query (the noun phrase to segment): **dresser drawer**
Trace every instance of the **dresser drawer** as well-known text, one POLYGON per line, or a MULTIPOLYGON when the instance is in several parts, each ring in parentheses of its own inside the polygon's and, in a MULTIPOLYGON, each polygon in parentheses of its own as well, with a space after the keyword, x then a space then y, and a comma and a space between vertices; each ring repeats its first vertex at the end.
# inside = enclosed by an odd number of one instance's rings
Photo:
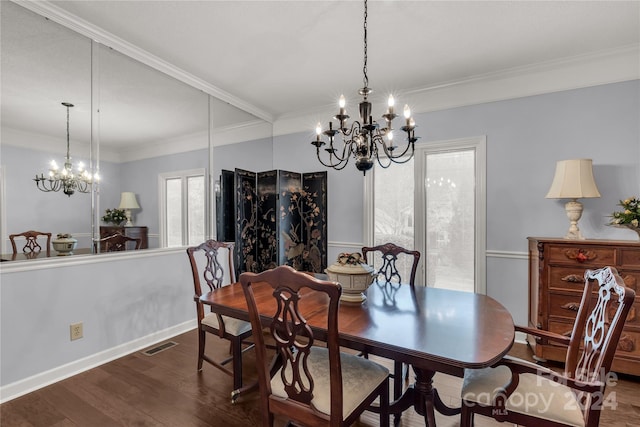
POLYGON ((636 268, 640 269, 640 248, 620 248, 620 264, 630 268, 636 268))
MULTIPOLYGON (((562 293, 549 293, 548 314, 550 321, 555 320, 562 322, 568 322, 572 323, 576 316, 581 302, 582 294, 566 292, 562 293)), ((640 296, 636 297, 633 305, 628 313, 624 329, 632 329, 640 331, 640 296)), ((614 301, 609 307, 609 318, 612 318, 618 306, 614 301)), ((591 311, 597 300, 596 294, 591 301, 591 311)), ((565 331, 554 331, 563 334, 565 331)))
MULTIPOLYGON (((640 331, 630 330, 625 328, 622 333, 616 351, 616 356, 624 356, 626 357, 631 356, 636 357, 640 356, 640 331)), ((573 322, 553 321, 549 321, 549 330, 556 333, 569 337, 570 337, 573 327, 573 322)), ((547 344, 557 347, 567 347, 560 344, 550 342, 547 344)))
POLYGON ((563 245, 549 245, 548 250, 548 263, 558 263, 595 266, 615 265, 615 255, 616 249, 612 247, 604 247, 575 244, 571 246, 563 245))
POLYGON ((636 291, 637 296, 640 291, 640 271, 630 270, 626 268, 619 268, 619 274, 623 279, 626 286, 636 291))
POLYGON ((553 266, 549 268, 548 289, 553 290, 570 290, 582 292, 584 289, 584 275, 586 270, 591 269, 595 269, 595 267, 584 266, 566 267, 553 266))
POLYGON ((582 294, 577 292, 575 294, 571 293, 565 293, 561 294, 557 293, 549 293, 548 310, 548 315, 552 318, 563 318, 573 322, 577 314, 580 305, 582 294))

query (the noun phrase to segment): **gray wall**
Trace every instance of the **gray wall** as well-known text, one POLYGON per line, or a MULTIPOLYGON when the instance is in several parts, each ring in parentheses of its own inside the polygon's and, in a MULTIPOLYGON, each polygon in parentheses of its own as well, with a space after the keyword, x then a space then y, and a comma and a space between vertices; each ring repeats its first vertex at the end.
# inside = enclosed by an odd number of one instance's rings
MULTIPOLYGON (((635 233, 606 226, 608 217, 617 207, 618 200, 640 194, 640 81, 632 81, 457 108, 416 115, 418 144, 474 136, 487 135, 487 293, 507 306, 517 323, 525 324, 527 314, 527 236, 560 237, 566 235, 569 225, 564 209, 565 200, 544 199, 554 175, 556 161, 574 158, 593 158, 595 180, 603 197, 596 199, 583 199, 584 211, 579 227, 587 238, 636 239, 635 233)), ((363 178, 352 163, 341 171, 329 170, 329 201, 328 230, 330 244, 329 259, 333 259, 338 252, 356 247, 363 242, 361 222, 363 218, 363 178)), ((310 143, 315 136, 312 129, 307 133, 274 137, 274 168, 294 168, 304 172, 324 169, 315 157, 315 148, 310 143)))
POLYGON ((23 382, 38 374, 46 382, 50 370, 64 371, 65 365, 75 363, 83 367, 83 359, 94 358, 99 362, 111 355, 118 356, 117 349, 134 341, 145 342, 145 337, 160 335, 162 331, 185 323, 195 326, 195 310, 192 298, 193 290, 190 268, 184 251, 142 251, 134 256, 115 254, 64 259, 43 269, 41 261, 34 261, 31 269, 2 270, 0 307, 1 359, 0 375, 2 388, 16 382, 23 382), (83 321, 85 338, 71 342, 69 336, 69 324, 83 321))
MULTIPOLYGON (((162 173, 203 168, 208 171, 208 150, 204 149, 176 154, 123 163, 120 166, 121 182, 119 191, 131 191, 135 193, 141 209, 132 211, 135 225, 149 227, 149 248, 159 248, 159 200, 158 175, 162 173)), ((110 207, 118 207, 120 200, 120 192, 117 192, 117 199, 110 206, 101 196, 101 212, 110 207)))
MULTIPOLYGON (((607 217, 616 207, 617 199, 640 194, 640 81, 633 81, 416 115, 422 143, 478 135, 487 135, 488 180, 487 184, 488 212, 487 275, 488 293, 506 305, 519 324, 527 319, 527 279, 526 236, 562 237, 568 228, 562 202, 544 198, 552 179, 556 160, 569 158, 588 157, 593 159, 595 178, 602 194, 602 198, 584 200, 585 213, 580 227, 588 238, 636 239, 636 234, 606 227, 607 217)), ((69 259, 53 268, 10 271, 2 268, 0 291, 1 382, 3 389, 37 380, 48 370, 61 371, 66 366, 93 357, 98 361, 104 352, 114 352, 130 343, 193 320, 195 315, 191 298, 191 280, 184 252, 148 251, 146 258, 118 258, 124 255, 94 257, 91 263, 76 265, 69 259), (85 321, 85 339, 69 342, 69 323, 85 321)), ((311 132, 274 137, 272 155, 270 144, 258 142, 215 148, 214 177, 221 168, 243 167, 250 170, 291 169, 303 172, 322 170, 309 143, 314 136, 311 132)), ((344 245, 351 248, 362 244, 362 175, 351 166, 342 171, 328 171, 330 257, 344 245)), ((151 159, 147 165, 136 165, 137 173, 150 176, 156 173, 143 168, 161 168, 151 159)))

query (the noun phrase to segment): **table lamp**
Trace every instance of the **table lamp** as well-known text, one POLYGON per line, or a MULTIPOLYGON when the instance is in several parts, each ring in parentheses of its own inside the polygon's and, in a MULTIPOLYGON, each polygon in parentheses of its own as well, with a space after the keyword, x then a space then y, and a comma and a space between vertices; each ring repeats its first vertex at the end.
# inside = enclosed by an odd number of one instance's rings
POLYGON ((133 225, 131 218, 132 217, 131 210, 134 209, 141 209, 136 199, 135 193, 131 192, 121 192, 121 200, 118 209, 124 209, 127 220, 125 227, 132 227, 133 225))
POLYGON ((591 159, 574 159, 572 160, 563 160, 557 162, 555 174, 554 178, 546 198, 567 199, 572 199, 565 204, 566 214, 570 221, 570 227, 565 239, 580 240, 585 240, 578 227, 578 222, 581 217, 583 209, 583 204, 577 201, 578 198, 593 198, 600 197, 593 175, 591 159))

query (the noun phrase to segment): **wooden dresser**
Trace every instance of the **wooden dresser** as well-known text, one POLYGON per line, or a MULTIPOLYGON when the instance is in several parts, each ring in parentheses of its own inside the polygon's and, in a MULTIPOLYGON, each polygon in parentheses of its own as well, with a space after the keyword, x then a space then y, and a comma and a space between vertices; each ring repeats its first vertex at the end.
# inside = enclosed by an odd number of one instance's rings
MULTIPOLYGON (((114 234, 122 234, 128 237, 135 238, 141 238, 141 249, 148 249, 148 227, 144 227, 134 226, 130 227, 118 226, 100 226, 100 237, 102 238, 110 236, 114 234)), ((101 250, 105 250, 102 247, 101 250)))
MULTIPOLYGON (((635 290, 637 294, 634 305, 629 313, 614 360, 612 370, 640 376, 640 241, 584 240, 568 240, 562 239, 529 237, 529 326, 570 336, 584 286, 584 273, 586 269, 595 269, 607 266, 615 266, 627 286, 635 290)), ((566 348, 528 335, 527 340, 532 347, 537 358, 558 361, 565 361, 566 348)))

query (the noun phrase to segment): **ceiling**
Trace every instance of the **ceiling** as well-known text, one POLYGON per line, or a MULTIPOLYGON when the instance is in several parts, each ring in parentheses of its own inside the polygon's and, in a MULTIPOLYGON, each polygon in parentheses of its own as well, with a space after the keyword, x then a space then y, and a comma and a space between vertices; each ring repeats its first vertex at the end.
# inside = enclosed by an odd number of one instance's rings
MULTIPOLYGON (((352 111, 358 100, 357 90, 363 85, 363 3, 359 1, 148 1, 52 1, 47 4, 70 16, 77 28, 98 30, 116 44, 131 46, 150 58, 159 58, 205 91, 262 119, 275 124, 303 116, 304 126, 312 129, 317 120, 327 121, 335 111, 337 99, 343 92, 352 111)), ((408 102, 419 112, 431 108, 423 99, 434 98, 444 88, 451 88, 499 76, 512 78, 519 73, 540 72, 571 61, 578 63, 592 57, 601 60, 613 52, 631 53, 637 59, 640 42, 640 1, 430 1, 370 0, 368 7, 368 85, 375 90, 374 103, 392 92, 399 103, 408 102)), ((576 80, 582 74, 577 67, 576 80)))

